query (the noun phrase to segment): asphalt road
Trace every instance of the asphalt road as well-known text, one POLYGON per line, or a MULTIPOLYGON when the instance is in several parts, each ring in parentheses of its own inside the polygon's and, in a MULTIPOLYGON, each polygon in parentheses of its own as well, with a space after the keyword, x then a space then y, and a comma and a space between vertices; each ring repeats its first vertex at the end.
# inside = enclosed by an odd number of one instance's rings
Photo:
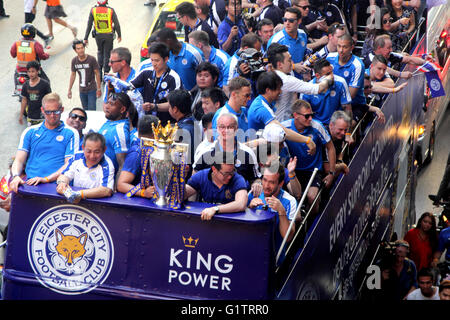
MULTIPOLYGON (((7 172, 9 159, 15 154, 21 133, 27 127, 18 123, 20 104, 17 97, 10 96, 14 90, 14 84, 13 80, 15 65, 15 60, 9 55, 10 48, 14 42, 20 39, 20 29, 24 22, 24 2, 20 0, 4 0, 4 7, 10 18, 0 19, 0 142, 1 149, 0 156, 0 178, 7 172)), ((49 59, 41 63, 51 82, 52 91, 58 93, 61 97, 66 111, 76 106, 80 106, 78 87, 78 77, 72 90, 73 98, 68 100, 67 95, 70 73, 70 63, 75 54, 71 46, 73 36, 70 30, 54 23, 54 39, 47 51, 50 55, 49 59)), ((109 5, 116 10, 122 31, 122 39, 120 43, 114 41, 114 47, 122 46, 129 48, 132 53, 132 66, 136 67, 140 61, 140 47, 151 24, 156 11, 154 7, 144 6, 144 0, 109 0, 109 5)), ((61 2, 68 17, 64 19, 70 24, 78 28, 78 38, 84 38, 90 8, 97 2, 92 0, 79 0, 75 1, 63 0, 61 2)), ((45 2, 38 1, 37 13, 33 24, 45 34, 49 32, 44 16, 45 2)), ((96 40, 89 36, 89 45, 86 50, 89 55, 97 56, 96 40)), ((7 216, 4 211, 0 209, 0 226, 7 222, 7 216)), ((98 101, 96 110, 101 110, 102 104, 98 101)), ((36 37, 37 40, 43 43, 40 38, 36 37)))

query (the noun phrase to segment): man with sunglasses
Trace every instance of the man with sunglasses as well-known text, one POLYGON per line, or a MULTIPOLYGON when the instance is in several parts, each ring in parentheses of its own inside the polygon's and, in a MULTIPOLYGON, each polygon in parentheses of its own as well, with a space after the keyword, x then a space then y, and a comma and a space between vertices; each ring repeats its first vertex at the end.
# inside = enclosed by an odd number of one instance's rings
POLYGON ((274 42, 286 45, 289 49, 289 53, 291 54, 294 67, 295 76, 302 79, 302 74, 311 70, 302 64, 306 53, 308 40, 307 35, 299 26, 302 20, 302 16, 300 11, 298 8, 290 7, 285 10, 283 20, 284 28, 280 31, 274 34, 268 43, 268 48, 274 42))
MULTIPOLYGON (((334 146, 328 133, 324 127, 320 122, 313 120, 313 112, 310 104, 306 101, 298 99, 292 106, 293 118, 282 123, 287 128, 312 139, 317 147, 314 155, 308 154, 308 149, 304 144, 294 143, 288 140, 286 142, 288 146, 291 157, 297 156, 297 160, 296 174, 301 184, 303 190, 305 190, 315 168, 319 169, 307 193, 308 204, 311 206, 317 196, 323 182, 328 189, 331 185, 335 172, 336 155, 334 146), (322 172, 323 168, 323 157, 322 155, 324 147, 326 149, 329 163, 328 172, 322 172)), ((313 213, 317 215, 319 208, 319 201, 317 201, 313 209, 313 213)))
POLYGON ((77 130, 79 134, 79 142, 80 140, 79 150, 83 149, 82 148, 83 141, 84 137, 83 131, 86 127, 87 121, 87 114, 85 110, 83 108, 75 107, 70 112, 66 120, 66 124, 71 127, 77 130))
POLYGON ((29 127, 22 133, 14 161, 11 168, 12 180, 10 183, 10 188, 13 192, 17 192, 19 185, 23 184, 34 185, 55 181, 64 168, 70 158, 78 151, 79 143, 78 131, 64 124, 60 119, 64 109, 59 95, 55 93, 49 93, 43 97, 41 110, 45 119, 42 123, 29 127), (22 179, 26 178, 26 182, 22 179))
POLYGON ((186 184, 185 199, 193 198, 197 194, 199 197, 198 201, 206 203, 216 204, 215 206, 209 207, 202 210, 201 215, 201 220, 211 220, 214 215, 220 213, 231 213, 244 211, 247 205, 248 195, 246 182, 242 176, 236 172, 235 161, 235 157, 232 153, 219 151, 215 153, 211 167, 202 170, 192 175, 186 184))

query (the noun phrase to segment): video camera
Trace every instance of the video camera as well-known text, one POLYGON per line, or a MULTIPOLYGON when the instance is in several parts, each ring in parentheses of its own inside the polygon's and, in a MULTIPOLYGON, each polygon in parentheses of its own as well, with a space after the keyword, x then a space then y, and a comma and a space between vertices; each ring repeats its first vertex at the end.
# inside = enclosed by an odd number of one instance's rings
POLYGON ((264 58, 261 52, 253 48, 247 48, 238 52, 239 59, 237 64, 237 68, 239 75, 252 80, 256 81, 260 74, 266 71, 264 66, 268 63, 267 58, 264 58), (243 73, 240 67, 244 63, 248 65, 249 69, 248 73, 243 73))

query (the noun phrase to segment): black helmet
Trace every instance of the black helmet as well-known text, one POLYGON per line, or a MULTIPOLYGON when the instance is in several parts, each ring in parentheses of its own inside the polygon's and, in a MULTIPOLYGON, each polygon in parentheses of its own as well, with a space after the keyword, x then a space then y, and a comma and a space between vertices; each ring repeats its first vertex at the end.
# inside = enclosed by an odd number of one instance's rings
POLYGON ((22 26, 21 31, 22 36, 28 38, 34 38, 36 35, 36 31, 35 27, 31 24, 29 23, 27 23, 22 26))

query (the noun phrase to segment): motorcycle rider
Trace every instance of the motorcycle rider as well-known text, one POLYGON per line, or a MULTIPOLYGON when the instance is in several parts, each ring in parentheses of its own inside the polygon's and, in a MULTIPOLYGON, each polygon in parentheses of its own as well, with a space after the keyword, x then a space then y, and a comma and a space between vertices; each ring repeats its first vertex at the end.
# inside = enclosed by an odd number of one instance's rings
MULTIPOLYGON (((14 78, 15 83, 17 86, 17 77, 18 73, 26 74, 27 70, 26 66, 28 62, 33 61, 38 61, 45 60, 49 58, 49 54, 45 52, 43 47, 38 41, 34 40, 36 33, 36 29, 31 23, 26 23, 21 27, 21 31, 22 39, 19 40, 13 43, 10 50, 10 53, 13 58, 17 58, 17 63, 14 78)), ((41 68, 39 76, 44 79, 50 82, 47 76, 41 68)))
POLYGON ((109 61, 115 35, 117 33, 119 44, 121 41, 121 30, 119 21, 116 13, 114 9, 108 6, 108 0, 98 0, 97 5, 91 8, 88 20, 87 27, 84 39, 84 43, 88 46, 88 39, 93 23, 95 29, 92 34, 96 41, 98 50, 97 53, 97 58, 100 68, 100 75, 102 79, 102 69, 105 74, 110 71, 109 61))

